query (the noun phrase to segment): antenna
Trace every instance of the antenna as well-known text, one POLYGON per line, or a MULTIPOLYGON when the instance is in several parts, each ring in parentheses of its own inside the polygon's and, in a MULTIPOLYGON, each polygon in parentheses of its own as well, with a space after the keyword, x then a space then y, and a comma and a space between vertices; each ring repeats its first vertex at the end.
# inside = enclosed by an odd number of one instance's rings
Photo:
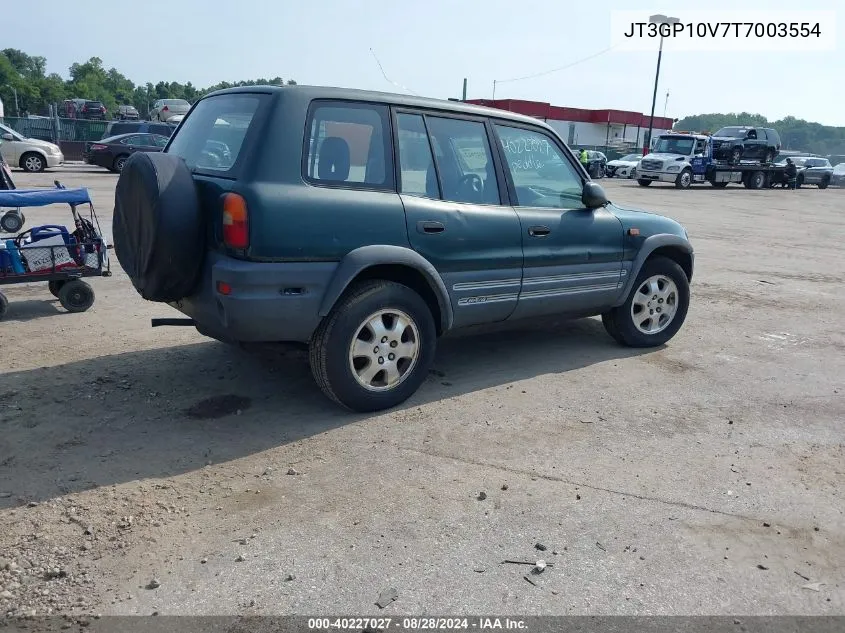
POLYGON ((391 84, 400 88, 416 96, 420 96, 420 95, 407 87, 392 80, 387 76, 385 71, 374 50, 370 47, 370 52, 371 52, 385 80, 391 84))
POLYGON ((667 107, 668 103, 669 95, 670 94, 668 90, 667 91, 665 99, 663 116, 665 119, 666 115, 667 107))

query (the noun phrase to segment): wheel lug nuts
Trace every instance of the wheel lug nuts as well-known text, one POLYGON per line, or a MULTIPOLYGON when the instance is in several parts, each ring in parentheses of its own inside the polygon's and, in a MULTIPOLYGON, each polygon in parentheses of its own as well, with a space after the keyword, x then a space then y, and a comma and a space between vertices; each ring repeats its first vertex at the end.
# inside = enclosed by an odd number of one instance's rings
POLYGON ((380 347, 376 346, 373 351, 377 354, 379 352, 379 348, 380 347))
POLYGON ((388 359, 391 361, 395 360, 395 355, 392 353, 388 355, 388 359))
POLYGON ((383 357, 379 357, 378 359, 378 363, 380 364, 384 364, 384 359, 383 357))
POLYGON ((381 340, 382 344, 383 343, 387 342, 388 338, 387 336, 383 336, 381 340))
POLYGON ((395 348, 398 346, 398 342, 394 340, 395 341, 391 341, 390 346, 391 348, 395 348))

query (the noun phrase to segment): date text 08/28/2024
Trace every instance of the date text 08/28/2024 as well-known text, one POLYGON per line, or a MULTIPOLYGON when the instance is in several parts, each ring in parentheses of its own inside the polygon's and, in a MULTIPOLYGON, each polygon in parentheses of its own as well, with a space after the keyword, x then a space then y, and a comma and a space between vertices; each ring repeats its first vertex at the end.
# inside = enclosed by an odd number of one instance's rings
POLYGON ((527 631, 527 626, 524 620, 519 619, 492 617, 477 617, 473 618, 461 617, 448 618, 444 617, 405 617, 399 618, 355 617, 323 618, 308 618, 308 629, 314 631, 350 630, 359 631, 364 630, 371 631, 422 631, 445 630, 514 630, 527 631))

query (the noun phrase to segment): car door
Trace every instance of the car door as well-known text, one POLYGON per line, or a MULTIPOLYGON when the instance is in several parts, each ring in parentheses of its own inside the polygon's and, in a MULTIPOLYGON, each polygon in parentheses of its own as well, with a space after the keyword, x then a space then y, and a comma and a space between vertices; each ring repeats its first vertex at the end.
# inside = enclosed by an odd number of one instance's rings
POLYGON ((7 138, 1 139, 0 149, 4 160, 10 167, 18 167, 21 154, 20 147, 21 143, 10 128, 0 125, 0 133, 7 138))
POLYGON ((751 128, 746 131, 746 137, 743 144, 743 159, 762 159, 765 157, 767 148, 767 140, 763 131, 755 128, 751 128))
POLYGON ((446 285, 454 315, 454 327, 506 320, 516 308, 521 283, 522 253, 519 217, 505 200, 502 177, 493 158, 490 126, 483 118, 444 115, 396 108, 394 113, 399 191, 404 207, 410 245, 436 268, 446 285))
POLYGON ((620 221, 604 208, 588 209, 580 202, 585 178, 561 143, 544 129, 498 121, 495 126, 501 158, 504 165, 511 202, 520 219, 524 261, 523 280, 517 308, 512 318, 557 314, 591 314, 605 308, 615 300, 623 285, 623 230, 620 221), (555 165, 554 169, 543 169, 546 164, 555 165))

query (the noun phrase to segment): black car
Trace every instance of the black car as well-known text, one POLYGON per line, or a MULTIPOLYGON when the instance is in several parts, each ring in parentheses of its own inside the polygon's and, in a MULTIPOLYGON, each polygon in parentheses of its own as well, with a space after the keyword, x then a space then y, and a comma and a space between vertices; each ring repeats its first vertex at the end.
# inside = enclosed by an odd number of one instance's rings
POLYGON ((86 100, 82 106, 80 113, 81 114, 81 118, 93 120, 103 120, 106 118, 107 110, 104 104, 99 101, 86 100))
POLYGON ((115 118, 121 120, 139 120, 139 114, 137 110, 134 106, 130 105, 122 105, 118 107, 118 109, 115 118))
POLYGON ((757 160, 768 163, 773 162, 781 149, 781 140, 776 130, 769 128, 759 128, 743 126, 730 126, 718 130, 711 138, 714 158, 718 160, 726 160, 733 164, 738 163, 742 160, 757 160))
POLYGON ((100 166, 119 173, 128 157, 135 152, 161 152, 170 138, 155 134, 123 134, 103 139, 88 146, 84 155, 84 159, 86 163, 100 166))

